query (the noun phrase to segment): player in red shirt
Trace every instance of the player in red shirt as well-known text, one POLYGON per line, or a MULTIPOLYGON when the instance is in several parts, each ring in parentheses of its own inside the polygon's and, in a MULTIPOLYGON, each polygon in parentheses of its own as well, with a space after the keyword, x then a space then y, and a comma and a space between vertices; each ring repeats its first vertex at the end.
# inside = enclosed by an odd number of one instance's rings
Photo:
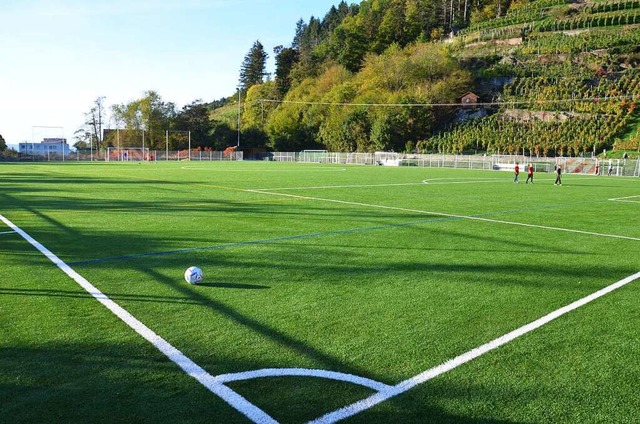
POLYGON ((534 168, 532 164, 529 164, 527 177, 526 184, 527 184, 530 180, 533 185, 533 180, 534 168))
POLYGON ((519 165, 516 163, 514 170, 514 183, 519 183, 518 179, 519 173, 519 165))

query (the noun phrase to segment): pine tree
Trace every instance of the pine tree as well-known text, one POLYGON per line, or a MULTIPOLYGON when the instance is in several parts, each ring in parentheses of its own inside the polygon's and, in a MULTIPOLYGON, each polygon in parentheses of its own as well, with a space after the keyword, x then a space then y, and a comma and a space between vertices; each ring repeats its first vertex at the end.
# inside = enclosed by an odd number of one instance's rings
POLYGON ((284 97, 290 88, 291 84, 291 72, 294 66, 298 61, 298 52, 292 48, 284 48, 280 46, 273 49, 276 56, 276 63, 275 80, 276 88, 280 96, 284 97))
POLYGON ((266 63, 268 55, 258 39, 253 45, 245 57, 241 66, 239 82, 243 91, 248 90, 251 86, 262 83, 266 75, 266 63))

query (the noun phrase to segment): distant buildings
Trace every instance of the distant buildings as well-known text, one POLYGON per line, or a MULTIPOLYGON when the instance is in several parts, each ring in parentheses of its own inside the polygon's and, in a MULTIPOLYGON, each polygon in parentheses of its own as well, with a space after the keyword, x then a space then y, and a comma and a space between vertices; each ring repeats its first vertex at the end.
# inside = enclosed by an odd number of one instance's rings
POLYGON ((52 156, 68 156, 70 153, 70 148, 67 142, 66 138, 44 138, 41 143, 23 142, 19 143, 18 152, 25 155, 43 156, 47 157, 52 156))

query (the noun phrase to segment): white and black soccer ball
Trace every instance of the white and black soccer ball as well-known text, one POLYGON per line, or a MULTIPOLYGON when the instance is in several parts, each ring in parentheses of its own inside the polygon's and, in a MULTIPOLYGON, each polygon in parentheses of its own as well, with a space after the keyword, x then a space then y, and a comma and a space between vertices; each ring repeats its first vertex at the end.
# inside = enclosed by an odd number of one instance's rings
POLYGON ((200 283, 203 279, 203 273, 201 269, 195 266, 192 266, 187 269, 184 274, 184 277, 187 283, 192 284, 196 284, 200 283))

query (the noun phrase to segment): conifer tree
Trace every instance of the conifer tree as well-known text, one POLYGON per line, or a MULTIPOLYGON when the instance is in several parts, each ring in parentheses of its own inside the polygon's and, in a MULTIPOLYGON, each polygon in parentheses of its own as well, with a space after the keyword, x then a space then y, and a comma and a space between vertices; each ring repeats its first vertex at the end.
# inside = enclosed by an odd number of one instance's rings
POLYGON ((291 85, 291 71, 298 60, 298 51, 292 48, 284 48, 280 45, 273 49, 276 56, 276 61, 275 82, 277 91, 282 98, 288 91, 291 85))
POLYGON ((262 44, 257 40, 246 55, 241 67, 239 80, 242 90, 246 92, 251 86, 262 83, 266 74, 266 63, 268 56, 262 44))

